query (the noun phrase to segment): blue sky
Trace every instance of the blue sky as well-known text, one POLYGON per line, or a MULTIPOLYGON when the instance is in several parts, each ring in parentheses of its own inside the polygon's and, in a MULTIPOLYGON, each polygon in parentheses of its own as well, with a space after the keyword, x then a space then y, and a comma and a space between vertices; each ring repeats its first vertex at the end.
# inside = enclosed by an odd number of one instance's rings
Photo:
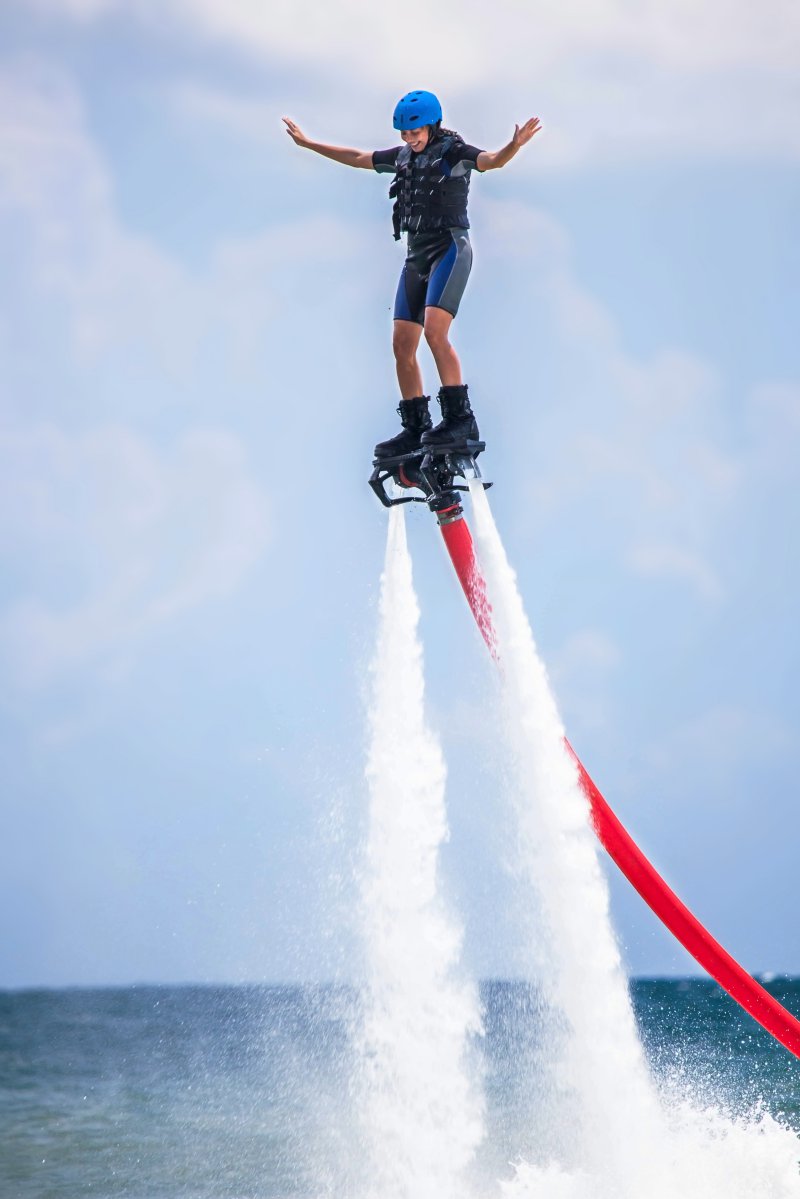
MULTIPOLYGON (((800 971, 795 889, 800 754, 798 676, 800 373, 796 215, 800 198, 800 19, 793 3, 654 0, 650 3, 435 4, 421 37, 405 32, 388 4, 300 2, 273 12, 255 1, 11 0, 0 15, 0 459, 0 640, 3 809, 0 984, 346 977, 354 964, 351 873, 363 819, 364 671, 370 656, 386 520, 366 487, 372 444, 395 430, 390 311, 403 251, 392 241, 385 179, 327 163, 293 146, 279 120, 286 112, 317 138, 368 149, 394 144, 391 108, 410 86, 429 86, 443 97, 446 122, 488 150, 504 144, 517 121, 539 114, 545 131, 506 169, 472 182, 474 269, 454 334, 485 436, 494 507, 574 744, 612 804, 683 897, 751 970, 800 971)), ((423 614, 431 714, 450 766, 446 886, 465 919, 467 962, 481 974, 514 972, 516 931, 504 918, 503 836, 493 812, 492 744, 481 700, 489 670, 424 512, 409 527, 423 614)), ((632 972, 685 972, 691 965, 626 886, 611 876, 616 925, 632 972)))

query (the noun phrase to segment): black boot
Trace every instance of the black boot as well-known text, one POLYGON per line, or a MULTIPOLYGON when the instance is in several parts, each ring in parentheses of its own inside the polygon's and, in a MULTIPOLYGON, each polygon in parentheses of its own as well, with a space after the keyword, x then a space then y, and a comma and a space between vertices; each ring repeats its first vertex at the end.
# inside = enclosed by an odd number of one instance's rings
POLYGON ((467 394, 467 385, 441 386, 438 397, 442 414, 442 421, 429 431, 424 433, 421 440, 423 449, 434 451, 447 448, 463 446, 466 442, 479 440, 479 431, 467 394))
POLYGON ((432 428, 432 421, 428 410, 429 396, 421 396, 401 401, 397 411, 400 416, 403 431, 394 437, 376 445, 374 451, 375 461, 388 459, 411 453, 420 449, 421 435, 432 428))

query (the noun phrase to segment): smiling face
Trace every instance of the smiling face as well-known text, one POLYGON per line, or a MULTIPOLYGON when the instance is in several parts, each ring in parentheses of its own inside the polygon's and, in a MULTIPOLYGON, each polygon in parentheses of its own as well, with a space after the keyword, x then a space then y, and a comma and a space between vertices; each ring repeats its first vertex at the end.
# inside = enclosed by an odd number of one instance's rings
POLYGON ((401 138, 403 142, 409 145, 414 153, 419 153, 424 150, 428 143, 430 134, 430 126, 423 126, 412 130, 405 130, 401 131, 401 138))

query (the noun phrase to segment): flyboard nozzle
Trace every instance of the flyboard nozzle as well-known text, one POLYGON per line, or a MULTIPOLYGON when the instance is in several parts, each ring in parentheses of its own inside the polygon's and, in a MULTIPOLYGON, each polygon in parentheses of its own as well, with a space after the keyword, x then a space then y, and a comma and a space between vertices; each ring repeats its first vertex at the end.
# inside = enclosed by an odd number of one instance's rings
POLYGON ((458 493, 454 491, 448 491, 429 497, 428 501, 431 511, 435 513, 440 526, 448 525, 463 518, 463 510, 458 493))

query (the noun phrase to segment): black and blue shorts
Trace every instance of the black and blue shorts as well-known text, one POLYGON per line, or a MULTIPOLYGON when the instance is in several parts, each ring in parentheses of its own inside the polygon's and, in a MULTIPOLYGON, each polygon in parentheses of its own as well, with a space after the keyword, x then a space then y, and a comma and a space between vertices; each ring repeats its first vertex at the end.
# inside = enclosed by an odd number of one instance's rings
POLYGON ((468 231, 459 227, 432 234, 409 235, 408 255, 401 274, 395 300, 394 319, 424 324, 425 308, 430 306, 442 308, 455 317, 472 267, 472 250, 468 231))

